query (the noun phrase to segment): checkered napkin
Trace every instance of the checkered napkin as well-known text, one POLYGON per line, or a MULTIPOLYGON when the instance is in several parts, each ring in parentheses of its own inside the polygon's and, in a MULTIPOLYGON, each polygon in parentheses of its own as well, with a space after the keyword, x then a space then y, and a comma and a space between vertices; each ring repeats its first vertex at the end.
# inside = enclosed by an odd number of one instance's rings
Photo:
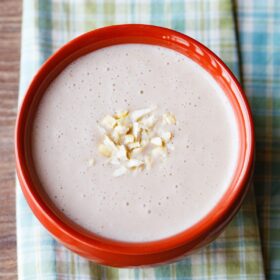
MULTIPOLYGON (((148 0, 75 0, 23 0, 23 11, 21 75, 19 100, 21 100, 32 77, 43 62, 58 48, 69 40, 84 32, 107 25, 125 23, 146 23, 168 27, 187 34, 204 43, 225 61, 239 79, 242 76, 255 113, 258 153, 256 181, 259 222, 257 218, 256 203, 253 190, 249 193, 241 210, 222 235, 207 247, 179 262, 154 268, 138 269, 118 269, 97 265, 78 256, 56 242, 40 224, 30 210, 17 183, 17 229, 18 251, 18 274, 20 280, 43 279, 184 279, 233 279, 248 279, 252 280, 265 279, 263 255, 265 251, 267 273, 273 280, 280 275, 279 266, 280 257, 279 226, 279 198, 277 170, 279 163, 279 131, 279 94, 279 56, 280 34, 272 24, 280 22, 279 8, 274 10, 272 1, 258 1, 260 6, 254 6, 249 0, 234 4, 229 0, 148 0), (263 240, 259 235, 259 224, 263 240)), ((275 6, 280 4, 275 0, 275 6)))
POLYGON ((276 0, 264 1, 247 1, 239 0, 236 7, 238 21, 241 62, 243 73, 244 88, 250 101, 255 123, 256 139, 256 151, 255 188, 258 218, 261 238, 265 271, 268 279, 273 280, 280 280, 280 1, 276 0))

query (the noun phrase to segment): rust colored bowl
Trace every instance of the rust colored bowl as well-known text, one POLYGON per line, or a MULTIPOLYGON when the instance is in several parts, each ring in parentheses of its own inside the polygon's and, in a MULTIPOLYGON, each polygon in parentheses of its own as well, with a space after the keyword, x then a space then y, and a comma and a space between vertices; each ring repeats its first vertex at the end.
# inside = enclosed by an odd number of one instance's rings
POLYGON ((175 260, 207 244, 218 236, 237 212, 248 189, 253 168, 254 150, 254 134, 252 117, 249 106, 244 93, 235 77, 225 64, 212 52, 202 44, 191 38, 175 31, 164 28, 149 25, 133 24, 105 27, 84 34, 66 44, 50 57, 43 65, 33 79, 26 93, 17 118, 15 141, 16 164, 17 174, 25 197, 34 214, 53 236, 68 248, 82 256, 101 264, 119 267, 125 267, 151 265, 165 263, 175 260), (210 73, 226 94, 234 110, 239 128, 240 146, 238 165, 233 179, 226 192, 211 212, 193 226, 174 236, 156 241, 151 242, 135 243, 123 242, 107 239, 85 231, 65 219, 50 207, 47 196, 40 192, 32 163, 30 133, 32 126, 32 120, 40 99, 51 82, 69 63, 81 56, 98 49, 109 46, 124 43, 139 43, 156 45, 169 48, 189 57, 210 73))

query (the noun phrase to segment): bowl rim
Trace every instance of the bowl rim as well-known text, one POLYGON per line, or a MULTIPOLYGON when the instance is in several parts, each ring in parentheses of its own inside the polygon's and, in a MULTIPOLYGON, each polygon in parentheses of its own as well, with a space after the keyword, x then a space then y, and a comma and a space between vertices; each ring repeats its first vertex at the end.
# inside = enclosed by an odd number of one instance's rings
POLYGON ((188 36, 173 30, 162 27, 142 24, 124 24, 122 25, 113 25, 93 30, 83 34, 65 44, 52 55, 47 60, 41 67, 32 80, 23 100, 16 120, 15 139, 15 147, 16 169, 22 190, 30 206, 34 213, 44 226, 56 237, 65 236, 64 240, 70 240, 69 243, 77 243, 92 250, 99 250, 118 254, 135 255, 143 255, 154 254, 175 249, 186 244, 196 244, 208 236, 207 232, 212 231, 217 228, 239 202, 240 198, 245 191, 246 185, 250 177, 254 156, 254 129, 252 116, 248 101, 239 83, 233 74, 220 58, 205 46, 194 39, 188 36), (31 180, 26 163, 25 152, 23 146, 23 135, 27 119, 30 102, 36 93, 39 85, 39 79, 45 75, 51 64, 54 68, 54 63, 58 57, 70 55, 71 49, 75 49, 82 45, 82 42, 93 40, 102 40, 103 36, 120 36, 120 34, 135 34, 144 38, 147 36, 153 36, 159 40, 167 40, 166 45, 171 44, 190 44, 209 56, 212 59, 226 72, 235 91, 234 93, 243 116, 243 125, 246 132, 246 136, 244 140, 245 152, 242 169, 230 196, 223 196, 214 208, 219 206, 219 210, 215 213, 210 212, 201 220, 196 224, 182 232, 173 236, 154 241, 144 242, 126 242, 108 239, 94 234, 90 236, 70 226, 57 216, 46 204, 41 197, 39 197, 31 180))

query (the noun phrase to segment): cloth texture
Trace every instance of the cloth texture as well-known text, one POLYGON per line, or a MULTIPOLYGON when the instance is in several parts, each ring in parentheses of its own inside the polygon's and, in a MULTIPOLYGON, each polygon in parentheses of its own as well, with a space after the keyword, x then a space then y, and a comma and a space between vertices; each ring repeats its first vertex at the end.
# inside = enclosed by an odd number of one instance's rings
POLYGON ((126 23, 141 23, 152 24, 171 28, 186 34, 200 41, 220 56, 242 82, 251 103, 255 124, 257 141, 255 182, 237 215, 220 237, 208 246, 178 262, 153 268, 119 269, 98 265, 74 254, 54 240, 40 224, 30 210, 17 183, 16 190, 18 275, 20 280, 43 279, 160 279, 194 279, 198 280, 211 279, 246 279, 250 280, 267 279, 280 279, 280 208, 279 171, 280 161, 279 157, 280 113, 280 28, 276 29, 280 22, 280 2, 276 0, 272 1, 187 0, 36 0, 23 0, 23 11, 22 38, 19 105, 33 76, 45 60, 56 50, 69 40, 87 31, 108 25, 126 23))

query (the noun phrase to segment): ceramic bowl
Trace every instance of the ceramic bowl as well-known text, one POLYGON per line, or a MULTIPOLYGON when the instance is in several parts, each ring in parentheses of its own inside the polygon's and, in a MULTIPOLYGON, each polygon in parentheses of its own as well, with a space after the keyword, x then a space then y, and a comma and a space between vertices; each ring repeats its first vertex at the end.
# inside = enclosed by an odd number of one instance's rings
POLYGON ((216 238, 235 215, 239 208, 248 189, 253 168, 254 150, 254 134, 252 117, 249 106, 244 93, 237 80, 225 64, 209 49, 197 41, 185 35, 169 29, 148 25, 132 24, 101 28, 84 34, 69 42, 52 55, 43 65, 33 79, 26 93, 17 118, 15 140, 16 165, 17 173, 24 195, 31 209, 43 226, 59 241, 71 250, 84 257, 101 264, 119 267, 127 267, 153 265, 170 262, 182 257, 207 244, 216 238), (238 124, 240 141, 240 150, 238 164, 234 177, 225 194, 212 211, 195 225, 176 235, 168 238, 152 242, 136 243, 122 242, 106 239, 88 232, 68 221, 50 207, 49 198, 40 191, 38 180, 34 171, 30 145, 30 132, 32 128, 32 119, 41 98, 49 84, 69 63, 83 55, 104 47, 124 43, 136 43, 156 45, 172 49, 192 59, 210 73, 226 94, 234 110, 238 124))

